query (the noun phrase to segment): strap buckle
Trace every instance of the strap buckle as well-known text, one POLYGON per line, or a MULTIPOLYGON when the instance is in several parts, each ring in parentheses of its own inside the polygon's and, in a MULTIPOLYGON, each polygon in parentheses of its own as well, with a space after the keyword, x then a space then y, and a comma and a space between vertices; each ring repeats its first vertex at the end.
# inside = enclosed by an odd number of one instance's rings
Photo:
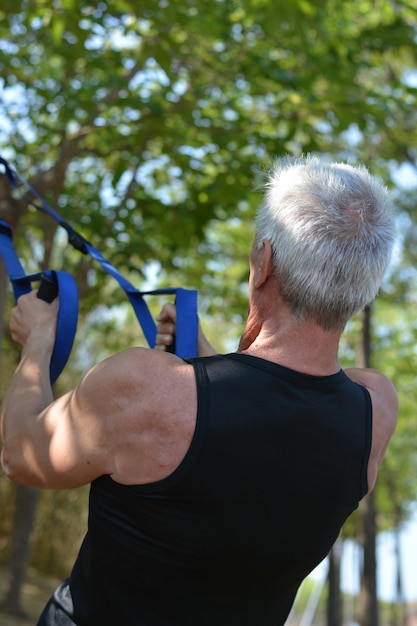
POLYGON ((0 220, 0 233, 7 235, 11 240, 13 237, 13 233, 12 229, 8 223, 3 220, 0 220))

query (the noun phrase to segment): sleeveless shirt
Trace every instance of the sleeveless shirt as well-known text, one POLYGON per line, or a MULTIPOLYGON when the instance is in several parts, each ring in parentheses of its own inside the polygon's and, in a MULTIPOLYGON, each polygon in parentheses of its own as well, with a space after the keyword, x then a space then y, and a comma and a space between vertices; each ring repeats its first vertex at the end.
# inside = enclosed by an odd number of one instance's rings
POLYGON ((325 377, 306 375, 250 355, 231 354, 190 360, 196 374, 198 403, 195 433, 186 457, 169 477, 151 484, 127 486, 115 482, 105 475, 91 483, 88 531, 69 579, 60 586, 41 617, 38 626, 66 625, 92 626, 283 626, 302 580, 327 555, 342 526, 367 491, 367 466, 370 452, 372 416, 371 401, 367 390, 351 381, 342 371, 325 377))

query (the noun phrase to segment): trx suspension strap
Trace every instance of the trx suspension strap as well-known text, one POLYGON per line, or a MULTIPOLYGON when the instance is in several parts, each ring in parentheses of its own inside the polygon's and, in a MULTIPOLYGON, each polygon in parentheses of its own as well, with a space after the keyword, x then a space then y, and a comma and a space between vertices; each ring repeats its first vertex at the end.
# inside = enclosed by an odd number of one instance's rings
POLYGON ((149 346, 153 348, 156 343, 156 325, 148 308, 143 296, 150 295, 175 294, 177 314, 175 345, 175 353, 182 358, 189 358, 197 355, 197 331, 198 327, 197 308, 197 291, 180 288, 167 288, 148 291, 139 291, 114 268, 91 243, 82 236, 55 211, 16 171, 12 169, 6 160, 0 157, 0 162, 5 168, 6 176, 13 187, 17 188, 17 181, 23 184, 30 193, 39 200, 41 206, 32 201, 27 201, 38 210, 47 214, 66 230, 68 237, 68 242, 75 248, 84 254, 88 254, 100 264, 104 270, 116 280, 125 292, 132 306, 149 346))
POLYGON ((31 291, 31 283, 41 281, 38 293, 38 297, 48 302, 52 301, 59 292, 62 303, 58 312, 56 337, 50 365, 50 377, 52 385, 61 373, 70 355, 75 335, 78 316, 78 296, 75 281, 71 275, 65 272, 48 270, 31 275, 26 275, 12 244, 12 230, 6 222, 0 219, 0 252, 7 272, 11 281, 16 302, 21 295, 31 291))

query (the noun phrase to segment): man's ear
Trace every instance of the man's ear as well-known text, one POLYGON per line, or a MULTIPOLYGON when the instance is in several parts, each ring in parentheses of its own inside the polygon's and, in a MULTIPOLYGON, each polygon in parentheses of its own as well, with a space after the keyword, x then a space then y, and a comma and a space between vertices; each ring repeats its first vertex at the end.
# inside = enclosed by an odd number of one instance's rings
POLYGON ((272 257, 273 257, 271 244, 269 240, 264 239, 262 242, 262 246, 258 253, 256 272, 255 278, 254 285, 257 288, 261 287, 262 285, 272 273, 272 257))

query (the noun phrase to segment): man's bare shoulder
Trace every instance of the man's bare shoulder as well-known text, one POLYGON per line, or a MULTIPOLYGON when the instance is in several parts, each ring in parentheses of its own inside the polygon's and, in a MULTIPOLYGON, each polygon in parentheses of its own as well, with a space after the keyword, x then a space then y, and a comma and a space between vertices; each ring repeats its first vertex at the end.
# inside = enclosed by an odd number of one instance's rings
POLYGON ((382 403, 390 413, 397 414, 398 408, 398 395, 395 387, 391 380, 380 371, 370 368, 348 368, 344 370, 346 374, 350 379, 366 388, 370 392, 372 399, 382 403))
POLYGON ((158 386, 161 389, 174 383, 178 383, 178 379, 186 379, 191 377, 193 370, 192 366, 173 354, 147 348, 133 347, 119 352, 104 360, 90 370, 83 379, 84 384, 101 386, 104 392, 112 391, 117 393, 126 392, 132 392, 136 389, 141 390, 158 386))
POLYGON ((111 420, 112 412, 117 411, 120 420, 127 421, 131 419, 136 423, 141 422, 144 426, 149 418, 154 426, 157 420, 163 420, 167 413, 181 412, 187 402, 191 402, 195 395, 195 378, 192 366, 173 354, 137 347, 124 350, 104 360, 87 373, 76 391, 76 395, 87 402, 98 416, 109 415, 111 420))
POLYGON ((126 484, 150 482, 163 478, 175 469, 186 453, 191 442, 195 428, 197 405, 197 394, 193 367, 181 359, 169 353, 145 348, 130 348, 103 361, 86 376, 78 391, 81 403, 85 399, 94 412, 94 419, 100 421, 103 436, 106 442, 108 462, 112 465, 109 472, 115 480, 126 484), (89 375, 95 379, 88 382, 89 375))
POLYGON ((370 368, 365 369, 357 368, 349 368, 344 371, 350 379, 366 388, 369 392, 372 404, 372 442, 371 453, 368 465, 368 491, 372 490, 375 484, 378 468, 384 457, 389 442, 395 431, 398 418, 398 395, 394 385, 385 375, 378 371, 370 368))

